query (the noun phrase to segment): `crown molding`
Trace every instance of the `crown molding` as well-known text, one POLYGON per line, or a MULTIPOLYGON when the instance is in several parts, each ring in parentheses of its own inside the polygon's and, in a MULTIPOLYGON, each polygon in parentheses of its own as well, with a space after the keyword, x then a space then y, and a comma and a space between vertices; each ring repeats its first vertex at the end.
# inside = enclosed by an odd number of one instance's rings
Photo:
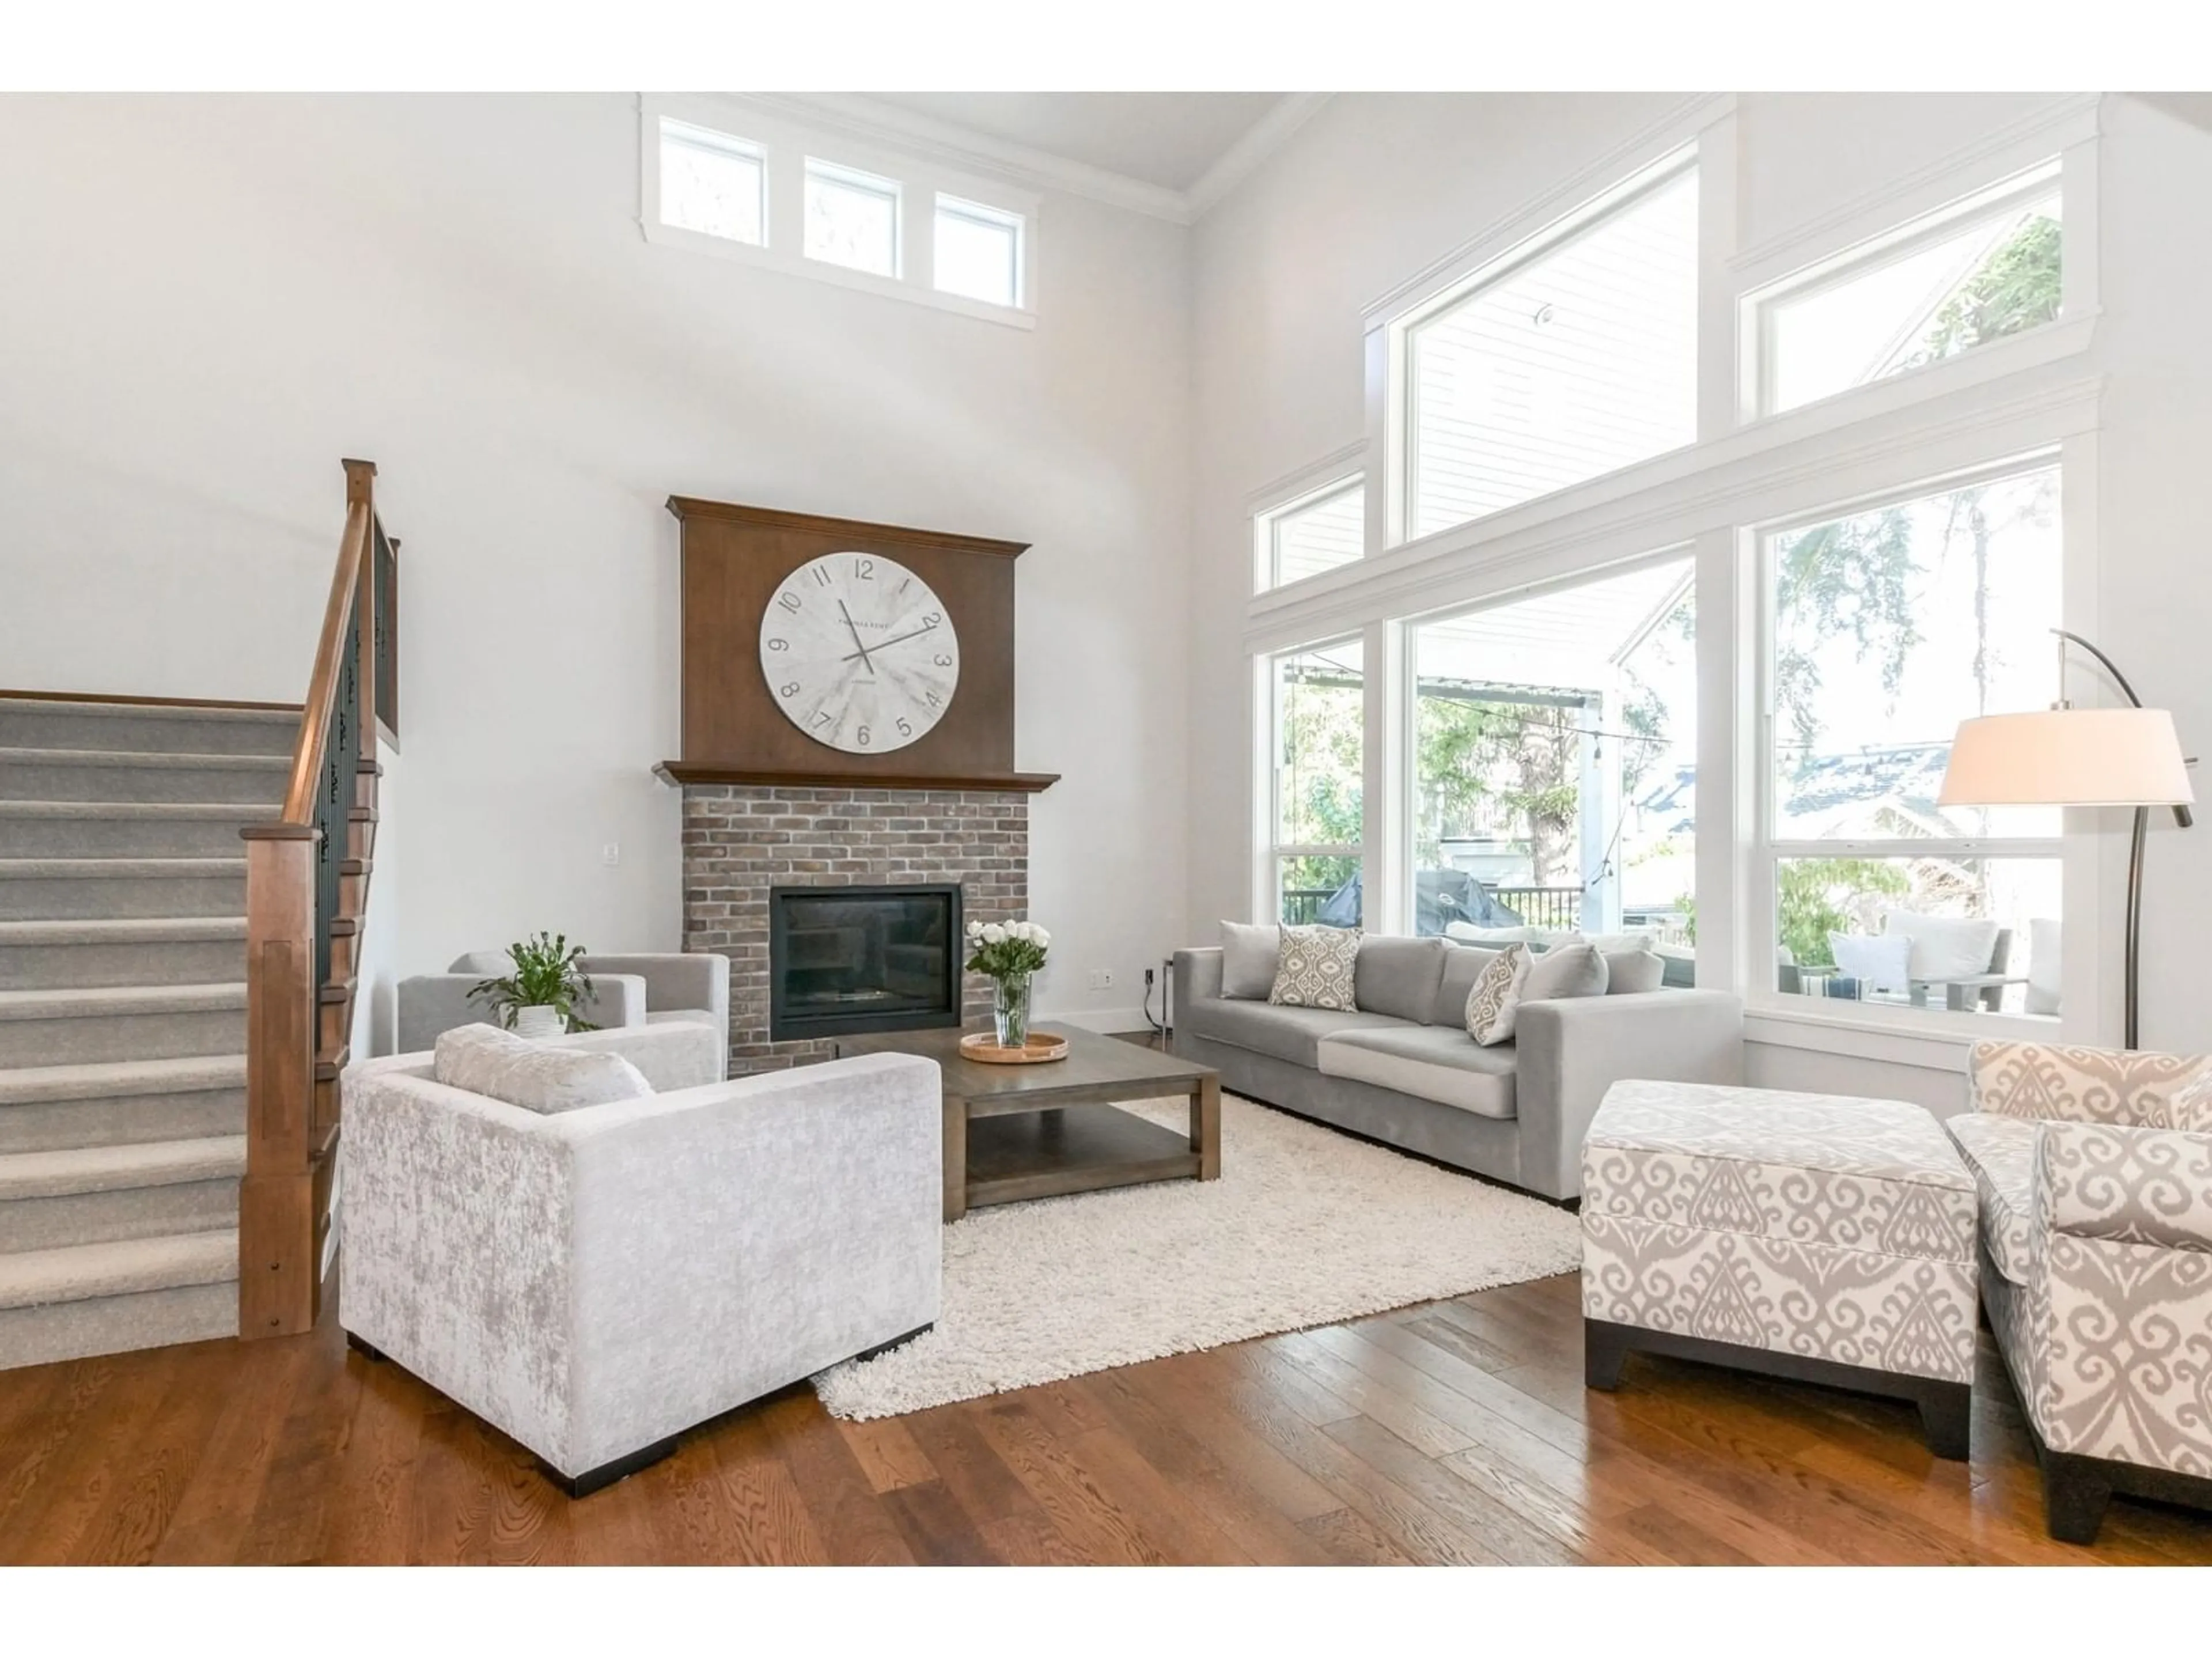
POLYGON ((1188 191, 1178 191, 890 105, 860 94, 816 92, 745 92, 707 95, 767 111, 788 119, 832 130, 863 142, 915 154, 967 170, 987 172, 1032 187, 1060 191, 1183 226, 1192 224, 1299 129, 1332 95, 1327 93, 1288 93, 1224 153, 1188 191))
POLYGON ((1207 213, 1301 129, 1334 94, 1326 92, 1287 93, 1183 192, 1190 222, 1207 213))

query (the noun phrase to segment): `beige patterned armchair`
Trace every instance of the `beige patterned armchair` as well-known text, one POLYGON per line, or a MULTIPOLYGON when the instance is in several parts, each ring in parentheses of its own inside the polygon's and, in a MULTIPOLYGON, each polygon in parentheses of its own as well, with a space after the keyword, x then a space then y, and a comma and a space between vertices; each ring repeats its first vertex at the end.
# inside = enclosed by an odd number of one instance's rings
POLYGON ((2092 1541, 2114 1492, 2212 1508, 2212 1058, 2008 1042, 1977 1043, 1970 1061, 1972 1111, 1946 1124, 1977 1178, 1983 1255, 1982 1296, 2043 1462, 2049 1531, 2066 1541, 2092 1541))

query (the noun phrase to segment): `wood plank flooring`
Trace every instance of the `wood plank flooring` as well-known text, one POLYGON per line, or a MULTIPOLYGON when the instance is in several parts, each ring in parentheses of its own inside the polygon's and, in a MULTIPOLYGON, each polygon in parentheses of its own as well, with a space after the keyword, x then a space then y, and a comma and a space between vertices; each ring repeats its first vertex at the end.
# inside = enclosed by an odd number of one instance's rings
POLYGON ((835 1422, 802 1386, 694 1431, 670 1461, 580 1503, 560 1495, 521 1449, 400 1370, 349 1353, 332 1316, 308 1336, 246 1345, 222 1342, 0 1373, 0 1563, 2212 1563, 2212 1516, 2118 1499, 2095 1549, 2054 1544, 2043 1532, 2039 1484, 2012 1395, 1985 1334, 1970 1464, 1931 1459, 1910 1407, 1674 1362, 1634 1358, 1617 1395, 1583 1389, 1576 1280, 1565 1276, 867 1424, 835 1422))

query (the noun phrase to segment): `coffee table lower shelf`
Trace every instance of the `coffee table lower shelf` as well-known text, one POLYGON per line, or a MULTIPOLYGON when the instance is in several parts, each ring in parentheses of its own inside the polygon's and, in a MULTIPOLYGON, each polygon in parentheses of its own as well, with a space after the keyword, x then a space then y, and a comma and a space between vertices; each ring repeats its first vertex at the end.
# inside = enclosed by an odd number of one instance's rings
POLYGON ((966 1208, 1163 1181, 1201 1178, 1203 1157, 1190 1147, 1190 1136, 1107 1104, 1091 1103, 969 1119, 966 1130, 966 1208))

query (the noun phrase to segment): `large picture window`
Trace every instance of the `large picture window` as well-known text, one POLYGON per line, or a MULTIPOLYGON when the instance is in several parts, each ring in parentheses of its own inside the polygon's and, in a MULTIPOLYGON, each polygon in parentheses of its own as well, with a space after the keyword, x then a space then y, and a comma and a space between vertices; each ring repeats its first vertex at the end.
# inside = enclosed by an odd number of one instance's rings
POLYGON ((1664 561, 1571 587, 1418 625, 1413 631, 1410 826, 1415 931, 1481 940, 1524 927, 1592 935, 1642 934, 1677 962, 1674 981, 1688 983, 1694 935, 1696 683, 1692 569, 1687 558, 1664 561))
POLYGON ((1273 761, 1270 887, 1276 919, 1286 922, 1357 927, 1362 922, 1361 856, 1363 837, 1364 684, 1361 641, 1352 640, 1273 658, 1270 674, 1273 761))
POLYGON ((1936 805, 1954 730, 1964 717, 2045 708, 2060 694, 2052 629, 2060 622, 2062 563, 2058 468, 2047 463, 1991 473, 1935 491, 1766 532, 1759 539, 1769 631, 1764 753, 1766 884, 1779 991, 1899 1006, 2057 1016, 2063 998, 2057 981, 2061 823, 2057 808, 1942 808, 1936 805))
POLYGON ((1696 438, 1698 183, 1694 162, 1674 166, 1565 238, 1482 283, 1408 328, 1405 349, 1407 431, 1405 532, 1424 536, 1617 470, 1691 442, 1696 438))

